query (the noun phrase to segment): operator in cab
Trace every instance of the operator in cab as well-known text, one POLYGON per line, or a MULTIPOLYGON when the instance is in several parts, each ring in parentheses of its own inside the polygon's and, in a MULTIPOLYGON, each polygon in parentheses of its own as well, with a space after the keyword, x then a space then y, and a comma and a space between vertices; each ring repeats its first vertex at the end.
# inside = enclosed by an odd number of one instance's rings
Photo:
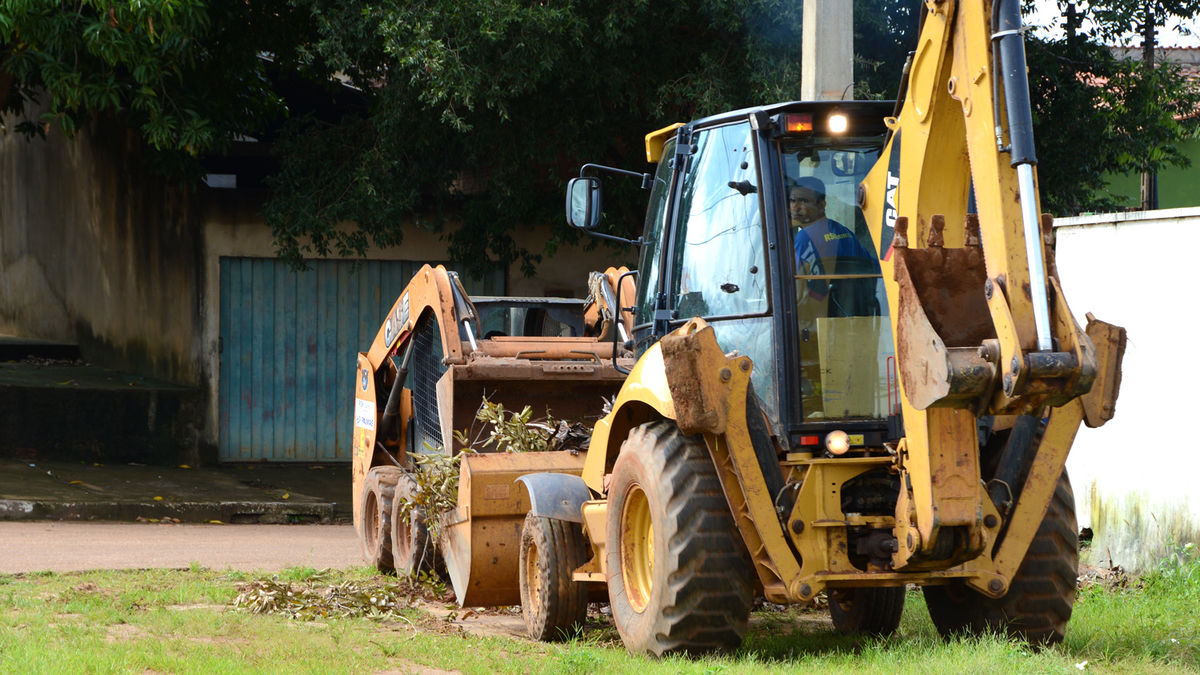
MULTIPOLYGON (((802 176, 789 180, 788 207, 793 236, 802 375, 801 389, 805 418, 812 419, 830 415, 846 417, 874 413, 874 400, 851 401, 843 394, 834 401, 826 387, 838 392, 850 390, 849 372, 857 370, 867 373, 867 369, 839 367, 848 358, 836 351, 852 344, 869 344, 861 336, 878 327, 873 323, 863 324, 853 317, 878 317, 881 309, 876 292, 880 271, 878 260, 859 240, 853 231, 826 215, 826 186, 818 177, 802 176), (840 334, 843 338, 841 348, 832 346, 840 334)), ((856 391, 874 390, 855 387, 856 391)))
POLYGON ((875 315, 879 312, 873 301, 873 284, 849 283, 839 283, 821 277, 828 275, 867 274, 878 274, 880 270, 876 258, 865 249, 851 230, 826 216, 826 196, 824 183, 816 177, 806 176, 796 179, 788 194, 789 216, 795 232, 793 242, 797 275, 809 278, 803 289, 811 301, 829 301, 827 316, 875 315))

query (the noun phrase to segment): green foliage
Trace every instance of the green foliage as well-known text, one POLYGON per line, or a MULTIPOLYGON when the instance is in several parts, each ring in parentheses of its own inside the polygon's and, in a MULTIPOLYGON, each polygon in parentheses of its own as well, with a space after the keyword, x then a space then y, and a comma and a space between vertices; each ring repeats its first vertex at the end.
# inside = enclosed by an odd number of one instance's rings
POLYGON ((473 451, 469 449, 449 457, 439 448, 422 453, 413 453, 417 468, 413 475, 416 482, 416 487, 411 496, 400 504, 401 514, 410 518, 416 513, 425 514, 425 521, 432 541, 437 542, 440 535, 441 525, 440 515, 455 508, 457 504, 461 460, 465 455, 473 451))
POLYGON ((1200 91, 1181 74, 1178 66, 1168 63, 1146 64, 1140 60, 1118 59, 1103 45, 1124 43, 1172 17, 1189 17, 1200 11, 1200 0, 1107 0, 1085 4, 1067 0, 1057 2, 1066 19, 1064 38, 1056 40, 1027 40, 1035 132, 1038 144, 1039 172, 1044 211, 1069 215, 1081 212, 1113 210, 1122 206, 1107 189, 1107 175, 1160 170, 1168 166, 1188 166, 1191 162, 1177 150, 1178 142, 1200 131, 1195 111, 1200 102, 1200 91))
POLYGON ((1044 211, 1069 215, 1085 211, 1111 210, 1119 205, 1107 189, 1107 174, 1157 170, 1169 165, 1186 166, 1189 162, 1175 147, 1196 124, 1181 120, 1200 100, 1200 91, 1190 89, 1176 67, 1164 63, 1150 69, 1138 62, 1115 59, 1106 47, 1088 42, 1030 40, 1026 46, 1031 72, 1030 82, 1039 161, 1039 174, 1044 211))
POLYGON ((485 399, 478 410, 476 419, 490 426, 487 439, 482 444, 483 448, 494 446, 497 451, 506 452, 540 452, 549 449, 548 428, 544 425, 534 426, 532 422, 532 408, 526 404, 520 412, 506 411, 502 405, 485 399))
POLYGON ((293 583, 273 578, 265 578, 239 584, 232 604, 235 609, 256 614, 280 614, 293 619, 308 621, 338 617, 395 618, 401 610, 412 606, 417 599, 430 592, 419 579, 379 577, 367 580, 347 580, 331 583, 323 580, 331 574, 327 573, 293 583))
MULTIPOLYGON (((453 256, 478 272, 494 263, 518 263, 530 273, 542 254, 579 235, 562 225, 542 248, 526 249, 512 233, 534 223, 560 223, 561 187, 585 160, 635 168, 642 166, 642 137, 649 129, 726 109, 795 97, 799 90, 800 4, 783 0, 697 0, 681 3, 554 3, 429 0, 422 3, 306 0, 213 3, 199 0, 40 2, 0 0, 0 87, 10 112, 36 99, 21 130, 43 134, 51 123, 70 133, 99 116, 124 120, 162 159, 197 170, 190 158, 219 151, 240 133, 272 141, 280 163, 265 212, 281 256, 298 263, 303 256, 360 253, 368 247, 398 244, 408 226, 439 230, 450 221, 462 227, 448 236, 453 256), (322 89, 339 98, 335 109, 311 98, 322 89)), ((610 228, 631 235, 641 223, 637 200, 614 200, 610 228)))
POLYGON ((456 437, 460 443, 476 451, 523 452, 541 452, 555 450, 570 450, 575 452, 584 451, 591 434, 589 425, 578 422, 571 423, 565 420, 556 420, 548 415, 544 418, 534 419, 532 408, 526 404, 519 412, 506 410, 502 403, 494 403, 485 397, 476 413, 476 425, 470 430, 456 431, 456 437))
POLYGON ((1200 556, 1195 543, 1189 542, 1185 544, 1171 544, 1169 554, 1160 561, 1154 570, 1143 578, 1146 589, 1151 592, 1185 598, 1200 602, 1200 556))
MULTIPOLYGON (((1153 42, 1153 28, 1164 26, 1169 19, 1190 19, 1200 13, 1200 0, 1105 0, 1085 5, 1088 15, 1094 22, 1089 28, 1079 27, 1090 35, 1112 44, 1127 41, 1130 35, 1145 36, 1148 28, 1153 42)), ((1058 4, 1065 14, 1070 6, 1081 4, 1072 0, 1058 0, 1058 4)))
POLYGON ((854 41, 855 53, 854 74, 856 99, 897 99, 906 55, 916 47, 921 6, 910 0, 854 0, 854 41))
MULTIPOLYGON (((405 225, 438 231, 450 221, 462 226, 446 236, 453 256, 476 272, 492 263, 517 263, 528 274, 544 254, 579 235, 561 224, 541 248, 526 249, 512 234, 534 223, 561 223, 561 190, 566 179, 585 161, 637 168, 643 165, 642 136, 649 130, 674 122, 749 104, 795 97, 799 90, 799 5, 781 0, 602 3, 425 2, 418 5, 308 2, 315 38, 301 52, 307 66, 342 72, 362 93, 364 109, 335 120, 292 120, 279 143, 281 166, 266 214, 282 256, 294 260, 308 254, 349 253, 400 242, 405 225)), ((611 229, 628 236, 641 227, 640 200, 614 198, 608 214, 611 229)))
POLYGON ((26 115, 16 128, 27 134, 44 134, 53 124, 69 135, 98 116, 118 117, 135 129, 160 160, 186 167, 186 158, 223 149, 235 134, 257 132, 282 112, 282 102, 266 79, 266 60, 258 52, 273 49, 272 33, 259 32, 263 19, 278 20, 280 14, 257 3, 210 3, 199 0, 150 0, 139 2, 100 0, 61 2, 3 0, 0 4, 0 60, 3 110, 26 115))
POLYGON ((476 414, 476 425, 470 430, 455 430, 455 437, 465 450, 449 457, 441 448, 425 448, 426 452, 411 454, 418 468, 414 473, 416 488, 412 496, 401 503, 401 512, 407 516, 416 513, 426 514, 425 520, 432 540, 437 541, 440 534, 441 522, 438 516, 457 507, 461 463, 465 455, 481 451, 502 452, 540 452, 565 449, 582 449, 589 434, 581 424, 574 425, 552 419, 534 420, 531 407, 526 406, 519 412, 505 410, 504 406, 484 398, 476 414))
MULTIPOLYGON (((703 0, 609 3, 427 0, 421 3, 312 0, 209 2, 202 0, 0 1, 0 96, 22 132, 39 135, 56 126, 69 134, 99 118, 116 118, 135 130, 158 164, 198 174, 198 158, 219 152, 241 134, 271 142, 278 161, 264 213, 280 256, 299 265, 306 256, 359 255, 368 248, 400 244, 407 229, 443 232, 453 258, 471 272, 513 263, 529 274, 541 259, 580 234, 561 224, 562 185, 584 161, 643 169, 642 138, 648 130, 728 109, 796 98, 800 81, 801 4, 786 0, 703 0), (548 240, 530 248, 513 235, 534 224, 557 224, 548 240)), ((1029 42, 1047 209, 1066 212, 1110 206, 1103 175, 1183 163, 1173 144, 1196 127, 1174 118, 1196 101, 1173 68, 1138 69, 1100 54, 1100 40, 1200 9, 1200 0, 1108 0, 1077 7, 1076 29, 1064 44, 1029 42)), ((905 56, 914 46, 920 4, 908 0, 856 1, 856 95, 873 98, 894 96, 905 56)), ((620 194, 634 189, 620 181, 609 187, 608 230, 635 236, 642 221, 639 198, 620 194)))

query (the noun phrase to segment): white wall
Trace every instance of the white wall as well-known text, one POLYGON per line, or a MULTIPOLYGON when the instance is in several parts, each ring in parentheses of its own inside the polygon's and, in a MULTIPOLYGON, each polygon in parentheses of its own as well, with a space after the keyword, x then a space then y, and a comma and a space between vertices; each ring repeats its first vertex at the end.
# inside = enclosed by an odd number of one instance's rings
POLYGON ((1200 540, 1200 440, 1195 422, 1200 416, 1190 398, 1200 382, 1200 356, 1189 347, 1200 333, 1197 296, 1196 261, 1200 248, 1200 208, 1062 218, 1055 222, 1057 262, 1064 292, 1081 326, 1087 313, 1128 329, 1128 342, 1115 418, 1099 429, 1081 428, 1067 464, 1075 491, 1080 527, 1092 527, 1096 538, 1085 558, 1096 564, 1114 563, 1132 571, 1152 566, 1174 547, 1200 540))

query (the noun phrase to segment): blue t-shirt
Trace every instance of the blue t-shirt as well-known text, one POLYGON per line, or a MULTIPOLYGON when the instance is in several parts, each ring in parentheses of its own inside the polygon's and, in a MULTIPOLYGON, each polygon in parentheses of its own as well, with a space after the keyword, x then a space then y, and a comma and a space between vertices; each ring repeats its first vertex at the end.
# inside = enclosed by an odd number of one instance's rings
MULTIPOLYGON (((797 230, 793 241, 796 263, 796 273, 803 275, 842 274, 878 274, 880 270, 878 260, 860 244, 854 233, 836 221, 825 218, 797 230)), ((830 293, 829 281, 821 279, 811 279, 807 282, 809 294, 815 299, 822 300, 830 293)), ((866 282, 848 285, 867 287, 866 282)))

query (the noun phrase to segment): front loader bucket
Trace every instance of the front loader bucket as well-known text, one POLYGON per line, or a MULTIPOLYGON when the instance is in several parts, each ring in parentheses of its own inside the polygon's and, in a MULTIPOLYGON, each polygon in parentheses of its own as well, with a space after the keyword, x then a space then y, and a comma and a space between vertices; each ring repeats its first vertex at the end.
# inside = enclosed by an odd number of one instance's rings
POLYGON ((455 436, 455 431, 466 431, 471 441, 487 439, 490 430, 475 420, 483 398, 504 406, 505 410, 519 412, 524 406, 530 406, 534 420, 542 419, 549 415, 558 420, 586 422, 588 427, 600 416, 605 399, 614 397, 625 377, 609 363, 593 360, 562 360, 518 359, 506 357, 473 356, 467 364, 449 366, 437 384, 438 416, 440 421, 443 446, 459 451, 464 446, 455 436))
POLYGON ((443 514, 440 546, 458 603, 464 607, 517 605, 521 603, 518 566, 522 524, 531 507, 525 490, 516 481, 521 475, 543 472, 581 474, 586 454, 566 451, 553 452, 467 454, 462 460, 457 509, 443 514))

